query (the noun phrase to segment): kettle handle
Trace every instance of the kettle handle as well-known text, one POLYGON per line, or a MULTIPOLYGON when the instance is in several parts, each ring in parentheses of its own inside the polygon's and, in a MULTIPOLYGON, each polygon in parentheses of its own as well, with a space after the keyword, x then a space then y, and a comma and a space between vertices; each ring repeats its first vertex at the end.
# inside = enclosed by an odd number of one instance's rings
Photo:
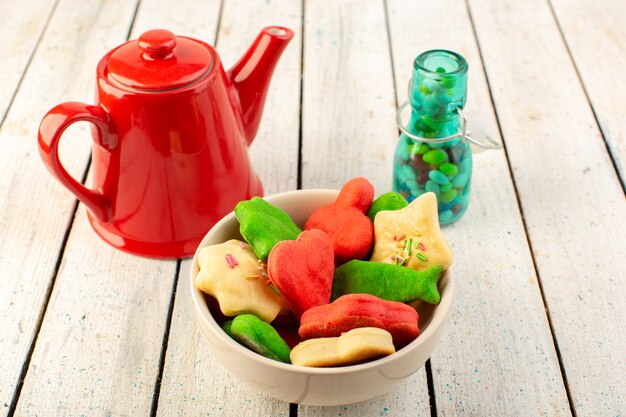
POLYGON ((97 144, 111 151, 117 146, 117 135, 108 113, 99 106, 89 105, 77 102, 68 102, 56 106, 45 115, 39 127, 38 140, 38 146, 40 154, 46 166, 55 178, 71 192, 88 208, 101 223, 110 223, 112 216, 111 207, 102 193, 86 187, 70 175, 61 163, 58 152, 59 141, 63 133, 68 126, 79 121, 86 121, 94 124, 97 130, 94 140, 97 144))

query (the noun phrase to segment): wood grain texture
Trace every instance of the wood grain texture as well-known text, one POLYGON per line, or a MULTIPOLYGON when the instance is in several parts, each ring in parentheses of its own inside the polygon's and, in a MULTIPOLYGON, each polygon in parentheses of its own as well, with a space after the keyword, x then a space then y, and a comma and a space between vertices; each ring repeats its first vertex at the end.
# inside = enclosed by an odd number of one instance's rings
MULTIPOLYGON (((302 182, 303 188, 339 188, 353 176, 366 176, 374 185, 378 195, 391 188, 392 158, 397 138, 395 123, 395 97, 388 44, 384 5, 379 1, 340 1, 336 2, 306 1, 305 8, 303 113, 302 182)), ((391 392, 364 402, 343 407, 328 408, 305 406, 299 408, 299 416, 341 415, 346 416, 385 415, 404 416, 429 415, 429 400, 425 372, 421 370, 391 392)))
MULTIPOLYGON (((567 397, 535 273, 504 150, 475 153, 470 206, 463 218, 451 226, 444 228, 444 232, 454 251, 455 307, 449 320, 449 327, 431 360, 438 416, 467 415, 504 416, 515 410, 516 415, 567 416, 569 412, 567 397)), ((498 130, 480 57, 464 0, 416 3, 408 0, 388 0, 393 55, 398 86, 405 87, 413 69, 413 60, 422 51, 441 48, 456 51, 468 60, 468 97, 465 109, 468 115, 480 114, 484 130, 497 137, 498 130), (429 16, 420 20, 421 25, 415 25, 415 16, 429 16)), ((406 88, 398 88, 398 102, 407 100, 406 88)), ((472 117, 468 120, 472 131, 472 117)))
POLYGON ((383 1, 342 1, 330 2, 313 0, 305 2, 305 23, 302 122, 302 188, 339 188, 349 179, 356 176, 367 176, 378 190, 388 190, 391 186, 392 157, 396 139, 394 90, 386 31, 383 1))
POLYGON ((103 242, 90 228, 84 208, 81 204, 75 220, 31 361, 15 415, 150 416, 153 392, 159 369, 160 356, 176 266, 175 261, 157 261, 124 253, 103 242))
POLYGON ((626 374, 626 323, 624 319, 626 292, 626 270, 622 267, 626 253, 626 200, 576 73, 548 5, 542 1, 517 2, 513 1, 492 2, 471 0, 470 6, 499 117, 534 256, 561 357, 573 407, 577 415, 621 415, 625 409, 626 386, 623 382, 626 374))
POLYGON ((2 121, 23 75, 26 70, 30 58, 46 25, 48 19, 54 8, 55 0, 38 0, 29 2, 30 10, 25 10, 24 5, 17 2, 7 1, 0 1, 0 14, 2 23, 0 27, 0 55, 2 59, 2 65, 0 65, 0 111, 0 121, 2 121))
MULTIPOLYGON (((50 286, 63 240, 75 206, 75 199, 51 177, 45 169, 36 149, 37 128, 42 117, 54 105, 65 100, 92 100, 95 69, 97 61, 104 52, 124 40, 133 14, 134 4, 127 2, 60 2, 0 131, 0 228, 2 235, 0 242, 0 259, 2 266, 0 277, 0 319, 3 328, 0 334, 0 404, 11 404, 21 371, 27 357, 50 286)), ((90 136, 83 126, 68 132, 62 156, 70 172, 81 177, 86 165, 91 144, 90 136)), ((8 405, 0 408, 0 415, 5 415, 9 410, 8 405)))
MULTIPOLYGON (((224 2, 217 43, 217 49, 226 68, 230 67, 248 47, 262 27, 268 25, 283 25, 297 30, 296 36, 288 46, 276 68, 268 96, 264 116, 256 139, 251 148, 251 160, 264 185, 266 194, 296 189, 299 119, 300 59, 301 38, 299 32, 301 13, 301 1, 280 2, 252 1, 244 3, 228 0, 224 2)), ((289 405, 259 393, 246 386, 227 372, 207 350, 205 341, 196 324, 189 292, 189 275, 191 260, 183 261, 179 277, 157 412, 157 416, 289 416, 289 405)), ((190 18, 214 22, 215 26, 197 35, 213 44, 217 18, 217 6, 211 10, 189 7, 187 13, 196 10, 190 18)), ((180 30, 195 24, 188 22, 180 26, 180 30)))
POLYGON ((575 64, 579 72, 605 138, 622 179, 622 184, 626 183, 626 125, 623 110, 623 104, 626 100, 626 26, 625 22, 626 4, 623 0, 606 0, 602 1, 580 0, 574 5, 570 2, 561 0, 551 0, 554 10, 575 64))

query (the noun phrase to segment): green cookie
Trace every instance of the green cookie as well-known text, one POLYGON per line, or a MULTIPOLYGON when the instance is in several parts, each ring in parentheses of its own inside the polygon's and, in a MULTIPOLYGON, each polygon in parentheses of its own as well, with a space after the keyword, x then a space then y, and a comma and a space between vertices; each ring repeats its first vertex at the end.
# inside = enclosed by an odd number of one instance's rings
POLYGON ((287 344, 272 326, 253 315, 249 314, 244 314, 236 317, 231 321, 225 322, 222 327, 227 334, 240 343, 257 353, 268 358, 286 363, 290 363, 290 356, 291 350, 287 344))
POLYGON ((279 242, 285 240, 296 240, 301 231, 284 211, 272 205, 259 197, 255 197, 250 200, 242 201, 237 204, 234 210, 236 216, 240 224, 240 232, 243 237, 252 247, 257 255, 262 261, 266 260, 272 248, 279 242))
POLYGON ((417 300, 421 300, 431 304, 439 304, 440 296, 437 286, 443 267, 439 265, 435 265, 424 271, 418 271, 402 266, 378 262, 353 260, 335 269, 332 292, 332 301, 345 294, 358 293, 367 293, 388 300, 408 303, 417 300))
POLYGON ((400 194, 396 192, 388 192, 383 194, 373 201, 367 213, 367 215, 373 223, 377 213, 384 210, 398 210, 403 208, 407 206, 408 204, 405 198, 400 194))

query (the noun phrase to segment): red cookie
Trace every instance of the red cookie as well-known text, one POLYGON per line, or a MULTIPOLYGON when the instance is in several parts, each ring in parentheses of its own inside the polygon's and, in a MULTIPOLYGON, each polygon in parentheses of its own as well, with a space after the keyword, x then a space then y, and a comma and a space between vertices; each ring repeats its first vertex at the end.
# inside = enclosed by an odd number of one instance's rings
POLYGON ((329 303, 331 294, 334 269, 334 256, 332 242, 329 236, 321 230, 303 231, 295 241, 290 240, 280 242, 273 247, 269 255, 267 264, 269 277, 274 286, 278 289, 288 304, 295 317, 299 320, 303 312, 313 307, 329 303))
POLYGON ((411 342, 418 336, 418 314, 413 308, 403 303, 384 300, 369 294, 349 294, 340 297, 330 304, 318 306, 310 309, 302 315, 300 323, 299 334, 304 339, 327 337, 336 337, 352 329, 362 327, 377 327, 388 331, 392 335, 394 344, 398 350, 411 342))
POLYGON ((366 178, 358 177, 347 182, 343 187, 336 201, 330 204, 320 207, 312 213, 305 225, 305 230, 320 229, 327 233, 332 238, 336 264, 340 265, 354 259, 364 259, 369 253, 373 243, 374 233, 372 222, 365 214, 371 205, 374 195, 374 187, 366 178))

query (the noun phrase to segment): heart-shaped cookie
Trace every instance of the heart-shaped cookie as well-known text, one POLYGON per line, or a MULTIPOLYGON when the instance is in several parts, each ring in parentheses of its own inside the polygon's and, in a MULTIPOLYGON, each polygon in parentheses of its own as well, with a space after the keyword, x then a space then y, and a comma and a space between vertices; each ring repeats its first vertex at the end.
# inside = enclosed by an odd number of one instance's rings
POLYGON ((374 187, 366 178, 358 177, 347 182, 343 187, 336 201, 319 208, 312 213, 305 225, 305 230, 320 229, 327 233, 332 238, 336 264, 340 265, 353 259, 363 259, 369 254, 374 238, 374 231, 372 222, 365 214, 371 205, 374 195, 374 187))
POLYGON ((334 269, 334 258, 333 245, 329 236, 323 231, 314 229, 302 232, 296 241, 282 241, 275 245, 269 255, 267 264, 269 276, 272 283, 282 295, 291 309, 295 317, 299 320, 303 312, 312 307, 329 303, 331 294, 334 269))

